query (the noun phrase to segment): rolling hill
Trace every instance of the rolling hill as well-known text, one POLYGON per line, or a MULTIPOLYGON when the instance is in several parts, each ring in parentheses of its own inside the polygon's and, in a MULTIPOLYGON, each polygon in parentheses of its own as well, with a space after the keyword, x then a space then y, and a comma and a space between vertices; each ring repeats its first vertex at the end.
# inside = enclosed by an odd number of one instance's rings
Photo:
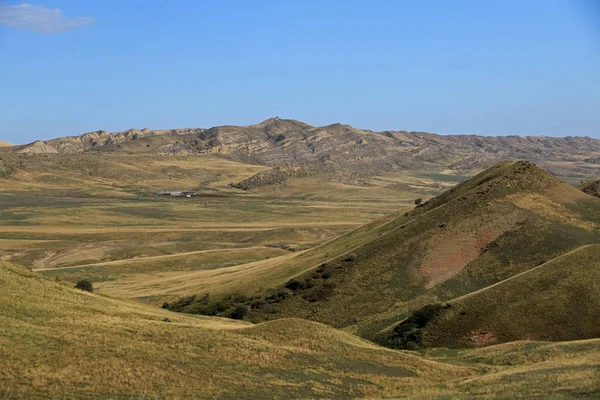
MULTIPOLYGON (((393 213, 332 241, 297 255, 274 261, 261 262, 262 269, 238 267, 239 276, 222 275, 224 279, 243 282, 236 287, 250 298, 244 302, 250 307, 249 319, 254 322, 289 317, 303 318, 350 330, 372 340, 379 332, 401 320, 410 312, 430 303, 443 302, 484 288, 531 269, 583 245, 600 243, 600 201, 560 181, 535 165, 525 162, 505 162, 493 167, 408 212, 393 213), (260 295, 251 291, 268 285, 273 288, 260 295)), ((185 299, 169 305, 177 311, 203 312, 207 298, 199 297, 194 300, 185 299)), ((219 288, 219 277, 215 275, 212 287, 219 288)))
POLYGON ((7 142, 3 141, 0 140, 0 147, 9 147, 13 146, 12 144, 7 142))
POLYGON ((266 398, 369 395, 401 395, 418 392, 437 379, 452 380, 479 375, 474 368, 447 365, 406 354, 385 350, 351 335, 322 325, 299 320, 281 321, 253 326, 247 323, 215 318, 198 318, 169 312, 137 303, 121 301, 76 290, 3 262, 0 266, 0 297, 3 307, 0 317, 0 368, 0 394, 4 398, 216 398, 266 398))
POLYGON ((508 396, 520 395, 555 396, 574 395, 592 397, 600 391, 598 376, 600 348, 599 340, 554 344, 530 342, 513 344, 476 351, 458 351, 451 355, 440 352, 428 355, 389 350, 324 325, 297 319, 286 319, 254 325, 239 321, 178 314, 141 304, 84 292, 7 263, 0 263, 0 300, 3 306, 0 318, 0 395, 4 398, 44 399, 49 398, 87 399, 92 398, 312 398, 385 397, 422 399, 453 396, 474 396, 492 399, 499 390, 508 396), (527 348, 528 358, 518 358, 519 350, 527 348))
POLYGON ((401 339, 411 330, 418 332, 419 345, 434 347, 465 345, 474 345, 478 346, 520 340, 579 340, 600 337, 600 326, 596 323, 600 318, 600 244, 581 247, 538 266, 493 285, 450 301, 444 306, 439 306, 419 330, 415 330, 415 324, 408 319, 397 326, 390 333, 388 340, 401 339))
POLYGON ((273 167, 285 167, 280 176, 285 178, 287 169, 308 168, 318 171, 332 167, 346 175, 372 176, 396 169, 430 171, 447 169, 459 171, 471 171, 485 168, 501 160, 514 159, 525 159, 538 163, 558 175, 574 180, 594 176, 600 167, 595 161, 600 155, 600 140, 583 137, 552 138, 548 137, 521 137, 517 136, 493 137, 470 135, 439 135, 421 132, 391 131, 375 132, 340 124, 315 127, 302 122, 288 119, 272 118, 258 124, 247 126, 222 126, 205 129, 201 128, 160 130, 143 129, 112 133, 101 131, 86 133, 80 136, 62 138, 19 146, 13 150, 22 153, 55 153, 104 152, 182 154, 213 154, 236 161, 273 167))

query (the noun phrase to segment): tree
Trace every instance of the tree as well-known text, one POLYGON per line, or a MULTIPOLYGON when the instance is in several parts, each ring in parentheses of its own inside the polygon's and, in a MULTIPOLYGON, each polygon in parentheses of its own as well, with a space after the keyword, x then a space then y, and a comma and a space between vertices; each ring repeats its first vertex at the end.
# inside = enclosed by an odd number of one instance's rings
POLYGON ((86 291, 91 292, 93 292, 93 285, 90 281, 86 280, 82 280, 78 281, 75 287, 75 288, 86 291))

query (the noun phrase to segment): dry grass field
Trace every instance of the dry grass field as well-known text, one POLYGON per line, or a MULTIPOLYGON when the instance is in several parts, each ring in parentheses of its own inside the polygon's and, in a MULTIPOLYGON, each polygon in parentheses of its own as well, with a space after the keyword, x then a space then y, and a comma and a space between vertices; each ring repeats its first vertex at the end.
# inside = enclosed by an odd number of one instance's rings
POLYGON ((224 268, 265 260, 283 259, 325 242, 393 210, 410 207, 416 197, 428 197, 452 185, 457 178, 451 175, 443 182, 412 174, 396 173, 375 178, 366 186, 355 186, 333 181, 326 176, 297 177, 280 184, 244 191, 230 186, 266 168, 226 160, 211 156, 126 155, 106 153, 18 155, 7 153, 1 156, 7 172, 0 181, 0 258, 74 283, 77 279, 91 279, 101 293, 123 297, 154 299, 157 303, 159 297, 171 298, 206 289, 204 274, 212 275, 224 268), (170 189, 197 191, 198 197, 181 199, 154 195, 155 191, 170 189), (157 281, 184 280, 189 284, 181 288, 171 285, 155 286, 157 281), (197 287, 192 286, 196 275, 197 287))
MULTIPOLYGON (((550 284, 546 275, 538 276, 557 257, 576 248, 599 242, 597 201, 534 169, 522 176, 522 167, 506 163, 456 187, 466 177, 446 171, 431 172, 405 171, 389 172, 354 185, 325 174, 291 177, 284 182, 241 190, 233 185, 267 168, 263 166, 243 164, 208 155, 141 155, 110 153, 20 155, 2 152, 0 184, 0 399, 36 398, 353 398, 529 398, 600 397, 600 339, 544 343, 553 336, 505 336, 515 342, 480 348, 440 340, 437 348, 424 347, 416 351, 393 350, 371 342, 426 304, 453 301, 473 312, 473 330, 489 325, 477 311, 480 306, 499 324, 507 315, 494 316, 495 307, 508 287, 519 297, 526 285, 550 284), (319 279, 337 284, 333 297, 320 298, 323 287, 309 288, 313 298, 290 295, 273 310, 250 310, 250 322, 173 312, 157 307, 186 296, 210 294, 211 299, 233 295, 258 299, 288 290, 290 280, 311 278, 325 263, 332 270, 319 271, 319 279), (176 198, 154 195, 155 191, 176 189, 198 192, 197 198, 176 198), (72 288, 81 278, 93 282, 94 294, 72 288), (415 208, 416 198, 423 198, 425 204, 415 208), (520 284, 519 278, 537 277, 520 284)), ((590 289, 583 270, 573 274, 564 268, 553 280, 569 275, 551 296, 559 309, 570 298, 563 289, 581 284, 590 289)), ((573 264, 592 264, 597 247, 590 246, 573 264)), ((436 324, 425 334, 434 335, 436 324)))
POLYGON ((539 342, 522 342, 476 350, 439 349, 423 353, 403 352, 382 348, 357 337, 320 324, 297 319, 288 319, 253 325, 244 322, 174 313, 139 303, 83 292, 7 263, 0 265, 0 300, 3 307, 0 319, 0 399, 82 398, 147 398, 152 399, 217 398, 305 398, 392 397, 396 398, 469 397, 487 398, 525 396, 561 398, 565 395, 594 398, 600 393, 600 343, 596 340, 554 344, 539 342))

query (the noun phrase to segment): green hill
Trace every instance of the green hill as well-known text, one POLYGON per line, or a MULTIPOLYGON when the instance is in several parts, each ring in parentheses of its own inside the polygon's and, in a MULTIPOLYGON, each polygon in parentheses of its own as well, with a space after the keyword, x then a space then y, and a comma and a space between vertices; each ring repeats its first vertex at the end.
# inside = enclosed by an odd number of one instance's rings
POLYGON ((138 303, 114 299, 77 290, 24 269, 3 262, 0 266, 0 370, 0 397, 4 399, 181 398, 348 398, 352 397, 428 399, 434 397, 475 396, 492 399, 499 391, 508 396, 596 396, 599 392, 599 340, 553 344, 528 342, 472 351, 446 352, 442 350, 420 355, 387 349, 324 325, 297 319, 286 319, 254 325, 243 322, 173 313, 138 303))
MULTIPOLYGON (((600 201, 587 196, 575 188, 562 182, 529 162, 500 163, 407 213, 395 213, 324 245, 282 262, 270 271, 254 278, 263 285, 277 281, 267 279, 276 271, 279 277, 298 271, 296 276, 271 290, 253 295, 245 302, 250 308, 249 319, 255 322, 287 317, 305 318, 338 327, 354 326, 353 331, 368 338, 399 320, 412 310, 433 301, 446 301, 486 287, 528 270, 583 245, 599 243, 600 201)), ((204 306, 188 299, 171 305, 176 311, 203 312, 204 306)))
POLYGON ((600 336, 600 284, 600 245, 589 245, 577 249, 548 262, 494 285, 458 298, 436 308, 428 305, 429 315, 425 315, 423 308, 419 313, 420 319, 412 316, 388 332, 389 345, 406 345, 411 334, 415 345, 432 347, 439 346, 479 346, 518 340, 575 340, 595 338, 600 336))
POLYGON ((91 398, 251 398, 389 396, 396 397, 419 393, 440 380, 450 381, 480 375, 475 368, 449 365, 382 348, 354 336, 323 325, 300 320, 285 320, 253 326, 243 322, 173 313, 138 303, 118 300, 77 290, 3 262, 0 266, 0 370, 0 397, 4 399, 91 398))

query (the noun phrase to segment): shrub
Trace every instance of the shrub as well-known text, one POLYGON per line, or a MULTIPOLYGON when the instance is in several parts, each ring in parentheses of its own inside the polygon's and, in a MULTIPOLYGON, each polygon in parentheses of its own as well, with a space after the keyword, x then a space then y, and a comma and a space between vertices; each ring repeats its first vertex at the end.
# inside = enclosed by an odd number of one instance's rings
POLYGON ((285 286, 286 288, 291 290, 294 291, 301 287, 301 282, 295 279, 291 279, 293 280, 288 281, 285 286))
POLYGON ((443 305, 439 304, 431 304, 425 306, 418 310, 413 313, 412 316, 407 319, 407 322, 415 324, 418 328, 424 328, 428 323, 430 321, 437 316, 444 307, 443 305))
POLYGON ((414 200, 414 204, 416 205, 420 205, 422 202, 422 198, 418 198, 414 200))
POLYGON ((248 313, 249 311, 249 307, 243 304, 238 304, 237 306, 236 304, 234 311, 230 314, 230 318, 239 320, 243 320, 248 313))
POLYGON ((425 328, 429 322, 439 315, 442 310, 451 307, 450 305, 435 304, 431 304, 425 306, 418 310, 414 311, 410 317, 400 324, 396 326, 390 336, 392 347, 410 350, 415 350, 423 346, 423 328, 425 328))
POLYGON ((75 288, 89 292, 93 292, 93 283, 88 280, 79 280, 75 286, 75 288))
POLYGON ((289 295, 288 293, 282 290, 277 290, 269 295, 265 300, 269 303, 277 303, 282 301, 286 299, 289 295))

